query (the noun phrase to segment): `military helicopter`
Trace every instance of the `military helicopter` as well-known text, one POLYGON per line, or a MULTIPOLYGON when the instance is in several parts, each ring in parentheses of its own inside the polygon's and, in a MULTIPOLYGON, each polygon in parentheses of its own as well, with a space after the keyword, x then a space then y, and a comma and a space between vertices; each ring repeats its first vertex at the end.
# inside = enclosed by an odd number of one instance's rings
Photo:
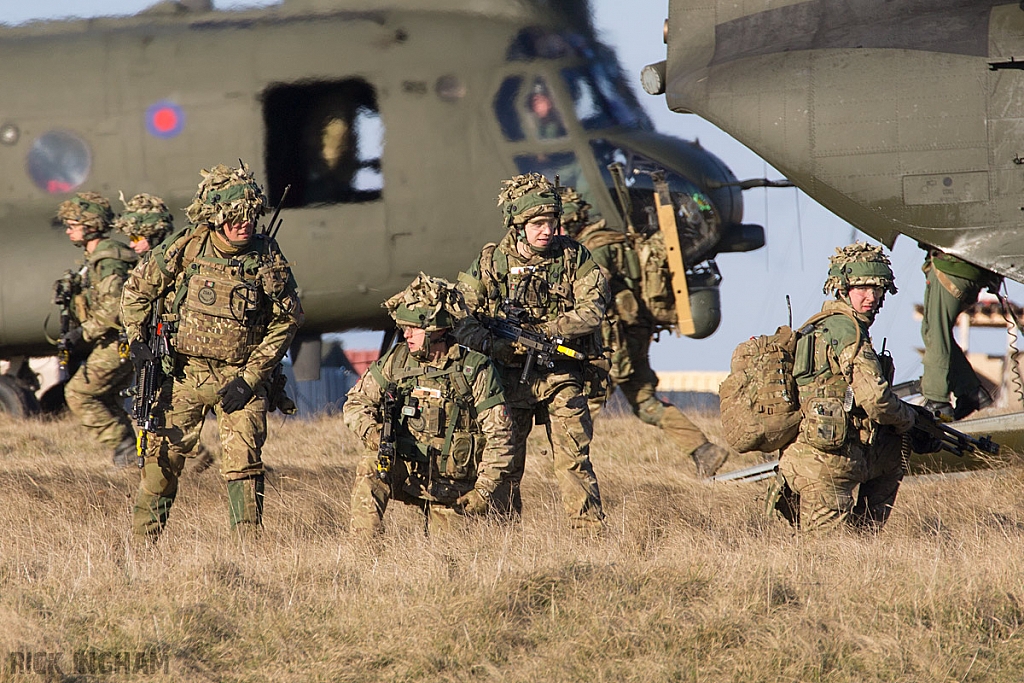
MULTIPOLYGON (((714 259, 720 253, 755 249, 765 244, 762 227, 742 224, 743 205, 740 184, 723 162, 698 144, 657 133, 624 81, 614 53, 595 38, 586 1, 509 3, 501 0, 295 0, 260 9, 215 12, 209 2, 169 0, 131 17, 41 22, 0 29, 1 88, 17 95, 0 104, 1 210, 8 236, 0 261, 0 356, 15 359, 52 352, 43 329, 54 279, 80 255, 53 222, 56 205, 76 190, 96 190, 116 200, 117 193, 155 192, 176 208, 188 205, 203 167, 244 159, 264 181, 272 204, 282 203, 280 240, 300 286, 307 321, 293 350, 298 379, 317 376, 320 334, 355 327, 382 329, 388 324, 379 303, 421 271, 453 277, 503 231, 494 202, 500 179, 535 170, 579 189, 612 226, 625 224, 608 165, 621 163, 636 226, 647 225, 654 214, 651 173, 663 170, 675 206, 682 257, 691 276, 690 296, 700 298, 693 336, 708 336, 721 319, 714 259)), ((23 413, 32 401, 11 373, 0 377, 0 404, 23 413)))
MULTIPOLYGON (((1024 128, 1021 124, 1020 95, 1024 87, 1024 4, 1002 0, 952 0, 936 3, 913 0, 823 0, 741 3, 730 0, 671 0, 663 34, 667 59, 644 68, 640 79, 648 94, 663 95, 670 110, 699 115, 744 143, 818 202, 890 248, 900 233, 1024 283, 1024 247, 1022 221, 1024 178, 1024 128)), ((972 421, 965 431, 991 433, 997 441, 1018 450, 1024 447, 1024 412, 972 421)))

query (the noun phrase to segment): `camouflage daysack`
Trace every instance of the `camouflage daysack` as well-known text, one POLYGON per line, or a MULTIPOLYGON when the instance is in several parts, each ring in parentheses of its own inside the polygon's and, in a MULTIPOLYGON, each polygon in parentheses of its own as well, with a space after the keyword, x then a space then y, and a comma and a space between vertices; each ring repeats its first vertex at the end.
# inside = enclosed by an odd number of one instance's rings
POLYGON ((667 251, 661 231, 656 231, 651 234, 642 236, 636 235, 633 247, 637 254, 641 271, 640 284, 640 294, 641 302, 657 329, 674 329, 678 323, 678 319, 675 302, 675 295, 672 283, 672 274, 667 263, 667 251))
POLYGON ((755 451, 772 451, 785 447, 797 436, 801 419, 797 389, 793 375, 794 359, 798 334, 787 326, 782 326, 772 335, 752 338, 740 344, 732 355, 730 373, 720 388, 721 418, 725 437, 731 447, 740 452, 755 451))

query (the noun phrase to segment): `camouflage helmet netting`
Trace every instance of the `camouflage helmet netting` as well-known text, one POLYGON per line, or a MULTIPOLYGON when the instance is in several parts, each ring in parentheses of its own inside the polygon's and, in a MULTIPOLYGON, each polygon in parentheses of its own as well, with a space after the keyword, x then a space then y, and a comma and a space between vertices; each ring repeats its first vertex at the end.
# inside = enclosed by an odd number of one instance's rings
POLYGON ((114 229, 123 234, 130 237, 134 236, 148 239, 152 243, 160 239, 173 229, 173 216, 163 200, 151 194, 141 193, 136 195, 126 202, 122 192, 120 198, 125 207, 123 212, 114 220, 113 225, 114 229))
POLYGON ((192 202, 185 210, 190 221, 196 224, 205 222, 218 227, 226 223, 241 223, 247 221, 255 223, 256 219, 266 213, 268 201, 261 187, 257 183, 247 164, 238 169, 220 164, 208 171, 204 169, 200 171, 203 178, 192 202))
POLYGON ((826 295, 838 291, 843 291, 852 286, 867 285, 880 286, 894 295, 897 291, 894 282, 894 275, 891 269, 891 263, 881 246, 858 242, 847 246, 836 249, 836 253, 829 258, 830 266, 823 290, 826 295))
POLYGON ((566 186, 562 191, 561 197, 562 205, 562 224, 571 234, 578 233, 589 219, 589 212, 592 207, 576 189, 566 186))
POLYGON ((84 227, 84 239, 89 240, 97 237, 101 237, 109 232, 113 218, 113 213, 108 200, 100 194, 93 192, 80 192, 73 197, 61 203, 57 211, 57 218, 64 223, 73 220, 81 223, 84 227))
POLYGON ((511 179, 502 182, 502 188, 498 197, 498 205, 505 219, 506 226, 523 223, 540 214, 553 213, 560 217, 562 210, 561 196, 554 185, 539 173, 529 173, 515 176, 511 179))
POLYGON ((382 305, 399 326, 418 327, 430 331, 452 328, 462 318, 469 314, 461 292, 451 283, 444 279, 431 277, 421 272, 407 288, 385 301, 382 305))

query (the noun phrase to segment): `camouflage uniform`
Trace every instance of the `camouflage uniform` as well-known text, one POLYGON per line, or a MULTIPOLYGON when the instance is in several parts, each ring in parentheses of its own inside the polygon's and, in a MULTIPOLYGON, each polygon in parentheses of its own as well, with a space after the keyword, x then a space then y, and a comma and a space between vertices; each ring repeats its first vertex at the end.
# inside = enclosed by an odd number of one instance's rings
POLYGON ((134 432, 124 406, 123 392, 131 384, 132 368, 119 349, 120 326, 119 313, 121 292, 128 272, 137 260, 136 255, 123 244, 105 237, 111 226, 112 213, 106 199, 95 193, 79 193, 73 198, 62 203, 58 210, 58 218, 64 222, 73 221, 84 225, 83 241, 79 245, 85 249, 85 264, 78 272, 80 293, 74 302, 74 321, 80 330, 72 334, 76 338, 74 355, 85 358, 64 387, 67 405, 83 427, 93 433, 100 442, 112 448, 114 465, 126 466, 134 447, 134 432))
POLYGON ((172 304, 163 319, 172 326, 173 363, 160 395, 162 426, 148 443, 142 479, 133 514, 133 530, 138 534, 159 535, 175 497, 186 454, 196 446, 206 414, 211 408, 216 414, 222 449, 221 471, 227 481, 231 525, 255 530, 262 522, 264 474, 261 452, 266 437, 269 377, 282 358, 303 318, 292 274, 276 242, 259 234, 239 243, 228 243, 221 226, 255 221, 266 209, 266 199, 247 168, 235 169, 219 166, 204 174, 195 198, 186 213, 194 224, 167 239, 131 273, 122 298, 122 316, 134 354, 147 333, 145 326, 155 301, 164 296, 172 304))
POLYGON ((952 330, 960 313, 976 302, 982 287, 998 288, 1001 279, 995 274, 935 249, 928 248, 923 268, 926 278, 921 334, 925 345, 921 383, 921 394, 928 400, 927 407, 945 417, 959 419, 992 402, 992 398, 983 388, 972 367, 954 338, 952 330), (951 393, 957 398, 955 411, 949 403, 951 393))
MULTIPOLYGON (((508 309, 502 305, 507 299, 524 308, 535 330, 552 338, 560 338, 588 355, 600 354, 599 330, 609 299, 607 280, 584 247, 565 237, 555 236, 542 252, 527 244, 524 224, 537 215, 560 213, 560 199, 554 187, 540 174, 528 174, 506 182, 499 200, 510 232, 496 245, 488 244, 467 272, 459 274, 459 283, 471 311, 495 317, 508 317, 508 309), (519 250, 520 243, 532 253, 525 258, 519 250)), ((584 366, 577 360, 555 360, 553 368, 534 367, 524 384, 519 380, 526 358, 520 347, 497 337, 468 317, 455 333, 461 343, 491 356, 496 362, 512 416, 516 451, 510 478, 494 496, 496 506, 505 513, 521 514, 520 484, 525 468, 527 438, 535 421, 546 425, 552 446, 555 473, 561 492, 563 505, 574 527, 602 526, 603 515, 598 484, 589 455, 593 429, 585 388, 584 366)))
POLYGON ((351 505, 352 533, 368 537, 380 532, 384 513, 391 498, 422 508, 428 529, 445 531, 468 514, 487 512, 493 491, 507 478, 513 459, 512 424, 496 371, 486 357, 455 343, 449 332, 457 317, 465 316, 465 303, 451 284, 421 274, 406 291, 385 302, 399 326, 422 328, 444 347, 431 354, 429 337, 424 348, 412 353, 407 342, 401 342, 373 365, 349 393, 343 409, 346 423, 372 451, 358 463, 351 505), (381 440, 382 406, 386 386, 397 385, 396 459, 384 473, 377 452, 381 440))
POLYGON ((629 246, 627 236, 606 226, 604 218, 590 223, 589 204, 575 191, 570 189, 563 193, 563 226, 568 234, 587 247, 596 263, 601 266, 609 282, 612 299, 602 329, 602 338, 605 347, 611 350, 611 368, 607 390, 594 396, 590 403, 591 414, 594 418, 617 387, 621 389, 632 410, 643 422, 663 429, 694 460, 698 477, 711 477, 728 458, 728 450, 710 442, 701 431, 675 405, 656 397, 658 378, 650 365, 649 352, 654 332, 654 325, 649 315, 645 315, 640 290, 641 269, 635 253, 629 246))
POLYGON ((796 441, 783 450, 774 492, 783 494, 782 507, 802 531, 834 528, 844 523, 878 529, 887 520, 904 473, 902 434, 911 429, 916 418, 912 408, 893 395, 888 357, 880 358, 873 349, 868 330, 875 316, 855 312, 849 301, 848 287, 860 285, 881 285, 894 294, 896 290, 888 260, 879 247, 856 242, 833 255, 825 292, 837 292, 837 299, 825 302, 821 311, 831 314, 804 331, 798 342, 794 369, 803 417, 796 441))

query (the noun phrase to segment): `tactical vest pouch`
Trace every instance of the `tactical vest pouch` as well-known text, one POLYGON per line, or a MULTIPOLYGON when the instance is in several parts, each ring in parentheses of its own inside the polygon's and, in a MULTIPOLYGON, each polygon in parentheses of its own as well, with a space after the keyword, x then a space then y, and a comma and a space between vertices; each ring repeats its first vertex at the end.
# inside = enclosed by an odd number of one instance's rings
POLYGON ((641 298, 655 326, 666 328, 673 328, 678 322, 675 301, 675 294, 672 285, 672 275, 667 262, 667 252, 661 232, 656 232, 651 235, 638 240, 636 245, 641 272, 641 298))
POLYGON ((249 326, 249 317, 258 308, 260 292, 237 276, 238 267, 206 262, 202 262, 197 271, 188 280, 187 291, 180 308, 178 328, 174 341, 175 350, 183 354, 209 358, 235 365, 244 362, 261 336, 255 326, 249 326))
POLYGON ((484 437, 467 432, 453 432, 448 458, 444 461, 444 471, 439 472, 442 476, 454 480, 462 480, 467 479, 474 475, 476 460, 479 455, 478 451, 482 452, 484 437))
POLYGON ((815 448, 827 451, 834 451, 840 448, 846 440, 848 423, 847 414, 843 407, 843 400, 833 397, 816 397, 808 399, 802 406, 803 418, 800 429, 802 441, 815 448))
POLYGON ((640 306, 633 292, 628 289, 623 289, 616 294, 615 299, 615 308, 619 318, 624 325, 637 325, 640 321, 640 306))

